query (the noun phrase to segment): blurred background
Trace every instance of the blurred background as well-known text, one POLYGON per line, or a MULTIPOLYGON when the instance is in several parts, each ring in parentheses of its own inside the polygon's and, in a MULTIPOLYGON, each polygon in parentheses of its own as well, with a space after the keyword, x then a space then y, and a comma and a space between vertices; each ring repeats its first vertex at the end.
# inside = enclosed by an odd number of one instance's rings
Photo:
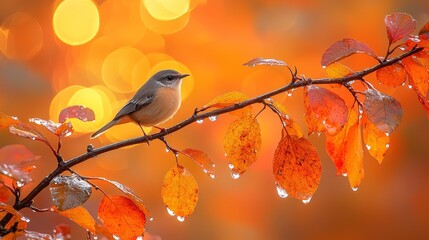
MULTIPOLYGON (((171 126, 190 116, 196 107, 201 107, 215 97, 229 91, 240 91, 252 97, 287 84, 291 80, 287 69, 280 67, 245 67, 241 65, 254 57, 276 58, 298 68, 300 74, 313 78, 324 77, 325 73, 320 64, 322 54, 332 43, 345 37, 355 38, 369 45, 380 57, 385 55, 387 41, 384 16, 397 11, 410 13, 417 21, 419 30, 429 19, 429 2, 425 0, 364 0, 360 1, 282 0, 65 0, 0 0, 0 112, 26 119, 36 117, 58 121, 58 113, 67 106, 79 104, 93 108, 97 121, 86 123, 74 121, 75 134, 63 141, 62 153, 65 160, 84 153, 89 143, 96 147, 141 135, 140 129, 134 124, 116 126, 96 140, 90 140, 89 135, 111 119, 116 112, 153 73, 163 68, 172 68, 191 75, 182 86, 183 100, 181 108, 174 118, 161 126, 171 126)), ((428 120, 413 91, 405 87, 394 89, 380 86, 372 75, 369 80, 386 93, 398 99, 404 107, 404 117, 400 126, 391 136, 390 146, 382 165, 365 153, 364 159, 365 177, 357 192, 352 191, 346 178, 335 175, 335 167, 325 151, 325 135, 309 137, 321 156, 323 172, 319 188, 308 205, 291 198, 281 199, 277 194, 272 174, 272 157, 280 136, 281 125, 276 116, 267 110, 258 117, 262 130, 262 148, 258 160, 238 180, 231 177, 222 144, 227 125, 236 118, 225 114, 212 123, 207 119, 201 124, 193 124, 166 138, 177 149, 194 148, 206 152, 216 164, 216 177, 212 179, 190 160, 182 158, 181 163, 190 170, 198 182, 200 195, 195 213, 181 223, 168 214, 160 196, 164 174, 176 163, 173 154, 167 153, 162 142, 156 141, 109 152, 76 166, 74 170, 85 176, 102 176, 122 183, 134 189, 143 200, 155 219, 146 224, 147 233, 166 239, 429 239, 429 183, 428 120)), ((14 136, 3 130, 0 134, 0 147, 14 143, 23 143, 40 156, 33 174, 34 183, 24 189, 24 195, 56 166, 56 160, 44 145, 14 136)), ((35 213, 24 209, 23 214, 30 218, 29 229, 50 234, 58 223, 68 223, 72 228, 73 239, 84 239, 85 231, 67 219, 52 213, 35 213)), ((302 90, 297 90, 289 97, 284 93, 274 98, 286 105, 292 118, 306 131, 302 90)), ((344 62, 356 71, 377 63, 366 56, 356 55, 344 62)), ((96 218, 102 193, 95 191, 85 206, 96 218)), ((49 193, 45 190, 35 200, 35 206, 41 208, 53 206, 49 193)), ((94 182, 107 193, 120 194, 117 190, 104 183, 94 182)), ((344 90, 338 90, 351 107, 350 97, 344 90)), ((56 138, 44 131, 54 143, 56 138)), ((254 105, 254 112, 263 106, 254 105)))

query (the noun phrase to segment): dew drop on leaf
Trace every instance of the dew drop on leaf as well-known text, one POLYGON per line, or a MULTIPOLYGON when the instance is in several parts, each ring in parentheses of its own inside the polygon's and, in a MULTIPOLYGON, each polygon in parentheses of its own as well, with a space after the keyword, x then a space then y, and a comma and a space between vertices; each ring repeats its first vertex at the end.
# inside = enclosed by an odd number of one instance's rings
POLYGON ((171 209, 167 207, 167 211, 170 216, 175 216, 175 214, 171 209))
POLYGON ((209 174, 209 175, 213 180, 215 178, 215 174, 209 174))
POLYGON ((342 172, 342 176, 347 177, 348 176, 347 172, 343 173, 342 172))
POLYGON ((408 88, 411 89, 414 87, 410 84, 409 86, 408 84, 408 88))
POLYGON ((177 216, 177 220, 180 222, 184 222, 185 218, 186 217, 181 216, 177 216))
POLYGON ((386 136, 389 137, 390 133, 385 133, 386 136))
POLYGON ((197 121, 196 119, 196 123, 201 124, 205 121, 202 119, 198 119, 197 121))
POLYGON ((386 144, 386 148, 389 148, 391 146, 388 144, 386 144))
POLYGON ((155 218, 151 217, 150 216, 149 221, 154 221, 154 219, 155 218))
POLYGON ((288 197, 288 194, 284 188, 280 186, 281 185, 276 182, 277 194, 278 192, 279 197, 284 198, 288 197))
POLYGON ((240 173, 235 172, 233 168, 231 171, 231 175, 233 179, 238 179, 240 177, 240 173))
POLYGON ((292 96, 292 91, 287 91, 287 96, 290 97, 292 96))
POLYGON ((304 199, 301 201, 305 204, 307 204, 311 201, 312 197, 311 195, 309 198, 305 199, 304 199))
POLYGON ((170 153, 170 148, 166 147, 165 151, 168 153, 169 151, 170 153))
MULTIPOLYGON (((231 163, 229 163, 228 167, 230 168, 228 169, 232 169, 230 170, 234 169, 234 165, 231 163)), ((225 155, 226 157, 226 152, 225 155)))
POLYGON ((366 148, 369 150, 371 150, 371 146, 370 145, 366 145, 366 148))
POLYGON ((357 191, 358 189, 358 187, 352 187, 353 192, 354 191, 357 191))

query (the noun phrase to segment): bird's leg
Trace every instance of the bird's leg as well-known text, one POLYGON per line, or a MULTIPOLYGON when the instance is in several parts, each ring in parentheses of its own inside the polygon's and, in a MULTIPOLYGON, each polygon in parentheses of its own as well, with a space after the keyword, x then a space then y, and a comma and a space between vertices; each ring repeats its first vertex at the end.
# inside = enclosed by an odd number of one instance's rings
POLYGON ((144 135, 144 136, 146 139, 147 145, 150 146, 149 142, 148 137, 143 128, 139 123, 138 125, 142 131, 144 135))

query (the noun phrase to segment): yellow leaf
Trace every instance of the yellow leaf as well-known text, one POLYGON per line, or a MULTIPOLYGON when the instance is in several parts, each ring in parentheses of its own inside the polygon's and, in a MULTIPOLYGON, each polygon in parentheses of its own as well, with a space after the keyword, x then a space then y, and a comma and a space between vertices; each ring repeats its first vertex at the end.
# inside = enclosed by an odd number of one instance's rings
POLYGON ((187 169, 180 165, 177 165, 170 169, 166 174, 164 179, 163 184, 161 195, 165 205, 169 210, 171 215, 176 214, 178 217, 178 219, 182 219, 188 216, 193 213, 198 201, 198 185, 195 179, 191 173, 187 169))
POLYGON ((78 206, 78 207, 63 211, 59 211, 56 207, 52 207, 53 210, 59 214, 68 218, 77 224, 85 229, 88 229, 90 232, 95 233, 95 221, 88 211, 83 207, 82 206, 78 206))
POLYGON ((230 124, 227 130, 224 140, 224 147, 226 156, 230 163, 230 168, 231 168, 233 177, 236 178, 240 176, 240 174, 244 173, 251 164, 256 161, 257 157, 257 153, 261 147, 261 139, 260 128, 259 124, 255 118, 251 116, 246 116, 236 120, 230 124))
POLYGON ((388 148, 390 139, 388 135, 377 128, 372 122, 368 121, 365 115, 364 116, 363 121, 364 125, 363 130, 363 138, 367 148, 371 156, 372 156, 381 164, 384 158, 386 152, 388 148))
MULTIPOLYGON (((223 108, 231 106, 239 102, 243 101, 248 100, 248 97, 244 94, 240 92, 234 91, 232 91, 216 97, 213 99, 207 104, 206 103, 205 109, 210 108, 223 108)), ((252 111, 251 105, 250 105, 240 109, 230 112, 230 114, 237 116, 241 116, 250 115, 252 111)))

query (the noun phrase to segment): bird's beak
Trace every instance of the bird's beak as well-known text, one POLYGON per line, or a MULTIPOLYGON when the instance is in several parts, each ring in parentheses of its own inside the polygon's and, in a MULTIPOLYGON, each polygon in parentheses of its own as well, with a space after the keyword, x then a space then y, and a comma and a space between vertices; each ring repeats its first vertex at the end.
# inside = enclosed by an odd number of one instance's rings
POLYGON ((181 79, 191 75, 187 74, 182 74, 178 77, 181 79))

